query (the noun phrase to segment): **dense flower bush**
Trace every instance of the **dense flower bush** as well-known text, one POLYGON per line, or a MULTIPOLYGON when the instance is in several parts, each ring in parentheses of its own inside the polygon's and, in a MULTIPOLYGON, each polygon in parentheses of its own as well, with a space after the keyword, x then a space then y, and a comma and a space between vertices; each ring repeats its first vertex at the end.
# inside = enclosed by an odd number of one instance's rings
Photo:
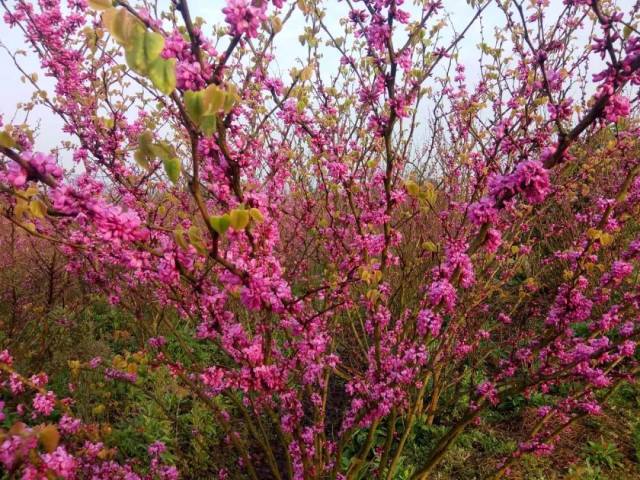
MULTIPOLYGON (((428 478, 459 435, 515 396, 537 401, 538 418, 519 444, 496 463, 495 478, 503 477, 524 454, 547 455, 575 420, 598 413, 616 386, 638 375, 636 349, 640 330, 637 264, 640 255, 637 90, 640 80, 640 36, 636 26, 637 7, 596 0, 554 2, 468 1, 469 18, 457 25, 441 1, 366 0, 351 2, 229 0, 206 19, 192 17, 187 0, 173 0, 163 11, 123 0, 1 0, 6 24, 19 30, 55 87, 47 92, 34 76, 26 76, 36 90, 33 102, 49 108, 64 123, 62 149, 43 153, 33 127, 3 118, 0 135, 0 208, 8 224, 53 245, 63 258, 65 272, 126 308, 131 298, 177 314, 177 323, 162 315, 148 331, 144 370, 166 369, 188 396, 207 405, 230 453, 210 474, 219 478, 283 479, 428 478), (308 57, 284 76, 277 71, 278 39, 297 20, 305 23, 300 38, 308 57), (402 459, 417 422, 447 426, 429 453, 408 466, 402 459), (460 61, 460 43, 487 15, 501 19, 492 39, 480 42, 476 65, 460 61), (199 357, 184 343, 179 360, 175 349, 178 324, 192 325, 193 340, 216 353, 199 357)), ((178 471, 164 460, 165 444, 149 445, 147 466, 123 458, 100 443, 100 433, 74 415, 74 397, 57 398, 44 374, 26 379, 15 367, 9 350, 0 355, 5 430, 0 435, 0 463, 23 478, 178 478, 178 471)), ((105 380, 144 388, 135 360, 93 358, 68 364, 70 369, 99 371, 105 380)))

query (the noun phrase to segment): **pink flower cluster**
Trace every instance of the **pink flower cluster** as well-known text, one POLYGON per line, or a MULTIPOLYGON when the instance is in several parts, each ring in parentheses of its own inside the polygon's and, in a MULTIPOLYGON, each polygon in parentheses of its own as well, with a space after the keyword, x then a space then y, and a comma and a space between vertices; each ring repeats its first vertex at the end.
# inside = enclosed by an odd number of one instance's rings
POLYGON ((37 393, 34 398, 33 403, 33 407, 35 411, 42 415, 46 416, 50 415, 53 411, 55 407, 55 403, 56 399, 55 394, 51 391, 44 393, 37 393))
POLYGON ((262 22, 266 20, 266 12, 267 2, 253 2, 250 0, 228 0, 226 6, 222 11, 225 16, 225 20, 229 26, 231 34, 235 36, 240 36, 246 34, 249 38, 255 38, 258 34, 258 28, 262 22))
MULTIPOLYGON (((54 157, 41 153, 23 152, 21 155, 22 159, 33 169, 34 173, 43 177, 49 176, 57 180, 61 178, 63 173, 62 168, 58 166, 54 157)), ((10 161, 4 176, 9 184, 17 188, 23 187, 29 178, 30 173, 21 165, 14 161, 10 161)))
POLYGON ((530 203, 539 203, 543 201, 550 192, 550 186, 548 172, 539 161, 533 160, 527 160, 519 163, 513 173, 505 176, 497 175, 492 176, 489 183, 489 187, 491 195, 495 200, 497 205, 519 193, 530 203))

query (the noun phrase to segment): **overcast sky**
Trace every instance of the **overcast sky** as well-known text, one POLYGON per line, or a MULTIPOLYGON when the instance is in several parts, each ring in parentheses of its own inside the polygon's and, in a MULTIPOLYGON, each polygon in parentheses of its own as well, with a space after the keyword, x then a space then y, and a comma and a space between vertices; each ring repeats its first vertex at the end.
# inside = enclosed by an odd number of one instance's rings
MULTIPOLYGON (((33 92, 31 86, 20 81, 21 73, 15 68, 11 59, 4 50, 0 50, 0 114, 3 114, 5 123, 12 122, 16 109, 16 103, 28 100, 33 92)), ((305 50, 298 41, 298 36, 302 33, 305 23, 301 14, 297 13, 286 28, 278 35, 276 44, 278 48, 277 65, 286 77, 290 67, 296 64, 296 58, 305 56, 305 50)), ((43 150, 53 147, 60 141, 61 121, 41 107, 30 113, 30 122, 39 121, 41 126, 38 147, 43 150)), ((20 57, 21 63, 28 73, 36 72, 43 79, 37 59, 29 52, 19 29, 10 29, 4 22, 0 22, 0 41, 12 51, 26 49, 29 54, 25 57, 20 57)), ((192 16, 202 16, 210 24, 220 23, 224 20, 221 11, 225 4, 224 0, 189 0, 192 16)), ((473 80, 474 73, 472 67, 477 65, 478 52, 477 45, 480 41, 481 23, 476 23, 465 39, 460 52, 462 62, 471 68, 469 75, 473 80)), ((447 0, 444 5, 451 16, 451 22, 459 32, 473 16, 473 11, 464 0, 447 0)), ((491 37, 495 27, 504 22, 503 15, 492 6, 484 15, 482 24, 485 35, 491 37)), ((344 14, 345 2, 335 3, 336 8, 329 8, 327 24, 337 26, 337 19, 344 14)), ((550 0, 551 6, 548 17, 550 20, 562 7, 562 0, 550 0)), ((326 59, 329 64, 338 59, 333 49, 327 49, 326 59)), ((629 8, 634 0, 620 0, 618 4, 629 8)), ((20 113, 14 121, 19 122, 24 121, 24 113, 20 113)), ((52 86, 51 80, 44 79, 44 85, 52 86)))

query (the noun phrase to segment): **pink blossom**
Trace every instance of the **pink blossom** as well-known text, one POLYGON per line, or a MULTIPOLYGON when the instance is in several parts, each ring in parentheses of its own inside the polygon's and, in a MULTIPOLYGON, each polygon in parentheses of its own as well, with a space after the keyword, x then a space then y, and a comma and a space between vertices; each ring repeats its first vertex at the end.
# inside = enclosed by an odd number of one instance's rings
POLYGON ((248 0, 227 0, 227 5, 222 11, 225 15, 225 21, 229 24, 232 35, 241 35, 246 34, 250 37, 256 37, 258 33, 257 29, 266 18, 266 2, 253 3, 248 0))
POLYGON ((50 415, 53 411, 55 407, 55 403, 56 399, 55 395, 52 391, 48 391, 45 393, 37 393, 34 398, 33 403, 33 408, 39 413, 46 416, 50 415))
POLYGON ((429 299, 432 305, 436 306, 442 303, 449 312, 455 307, 457 296, 455 289, 448 280, 441 280, 432 283, 429 289, 429 299))
POLYGON ((605 118, 610 122, 615 123, 621 118, 628 116, 630 112, 630 102, 628 98, 624 96, 620 95, 614 95, 610 97, 606 107, 605 108, 605 118))
POLYGON ((9 164, 8 170, 6 176, 7 181, 14 187, 19 188, 25 185, 27 178, 27 171, 23 168, 17 163, 12 160, 9 164))
POLYGON ((41 456, 43 462, 47 469, 63 479, 74 479, 77 468, 77 461, 66 451, 64 447, 60 446, 51 453, 46 453, 41 456))

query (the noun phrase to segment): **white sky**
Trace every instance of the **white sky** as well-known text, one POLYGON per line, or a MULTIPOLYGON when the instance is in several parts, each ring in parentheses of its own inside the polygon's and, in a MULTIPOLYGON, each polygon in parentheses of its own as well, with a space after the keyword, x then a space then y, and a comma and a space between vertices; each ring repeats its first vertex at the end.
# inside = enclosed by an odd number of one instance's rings
MULTIPOLYGON (((28 101, 32 93, 32 87, 20 81, 20 74, 5 51, 0 48, 0 111, 6 123, 12 122, 18 102, 28 101)), ((306 49, 299 44, 298 37, 302 32, 306 22, 298 11, 287 26, 277 37, 278 54, 276 61, 283 74, 287 77, 289 68, 297 63, 295 59, 306 56, 306 49)), ((29 124, 40 121, 40 134, 37 147, 42 150, 51 148, 58 144, 61 138, 61 121, 43 107, 39 107, 29 114, 29 124)), ((189 0, 192 17, 200 16, 206 19, 208 24, 223 23, 222 10, 225 0, 189 0)), ((460 60, 469 67, 468 75, 472 80, 474 76, 473 66, 477 65, 478 54, 477 45, 480 41, 480 23, 476 23, 469 32, 462 44, 460 60)), ((473 11, 464 0, 445 0, 445 9, 451 14, 451 22, 457 31, 462 30, 473 15, 473 11)), ((19 30, 10 28, 0 20, 0 41, 13 51, 23 48, 27 48, 19 30)), ((504 16, 492 5, 484 14, 482 23, 485 35, 491 37, 495 27, 504 24, 504 16)), ((334 1, 324 3, 328 6, 327 24, 337 26, 337 19, 344 15, 346 3, 334 1)), ((21 57, 21 63, 28 73, 36 72, 43 79, 37 59, 30 53, 27 57, 21 57)), ((563 9, 562 0, 550 0, 550 8, 547 18, 548 23, 553 20, 553 15, 563 9)), ((333 64, 337 63, 337 56, 333 49, 327 49, 325 63, 333 64)), ((628 12, 634 0, 620 0, 616 3, 628 12)), ((20 112, 15 121, 19 123, 24 120, 24 112, 20 112)), ((45 86, 52 85, 51 79, 45 79, 45 86)), ((406 9, 416 11, 414 7, 405 4, 406 9)))

